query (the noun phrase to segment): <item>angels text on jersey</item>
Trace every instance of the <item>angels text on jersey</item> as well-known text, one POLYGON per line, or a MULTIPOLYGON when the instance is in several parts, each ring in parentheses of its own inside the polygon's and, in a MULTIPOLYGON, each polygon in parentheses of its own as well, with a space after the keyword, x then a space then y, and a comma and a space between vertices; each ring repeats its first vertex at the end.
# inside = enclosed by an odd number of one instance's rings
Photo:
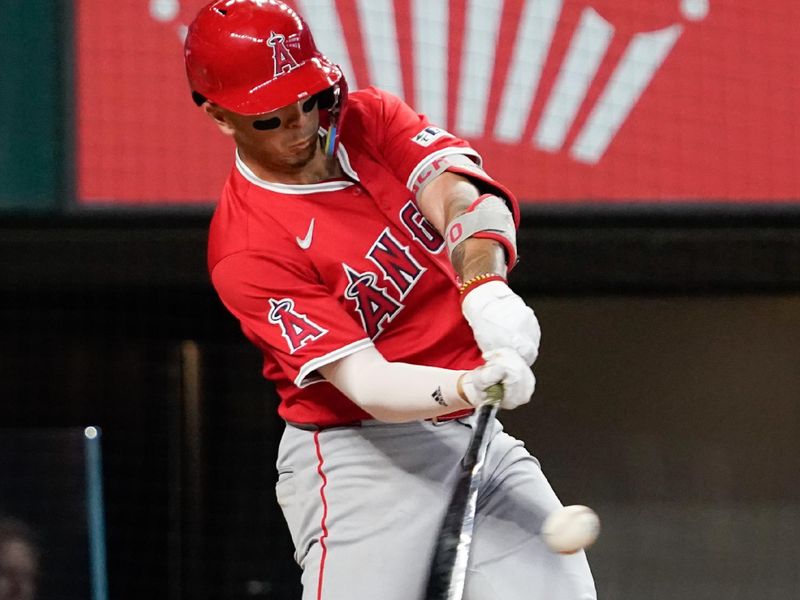
MULTIPOLYGON (((375 339, 384 329, 404 308, 404 300, 427 270, 414 256, 409 245, 404 245, 387 225, 378 235, 363 256, 372 264, 366 268, 354 266, 345 261, 340 262, 346 281, 343 296, 360 320, 362 327, 370 339, 375 339)), ((269 322, 277 325, 292 354, 310 342, 322 337, 327 331, 295 307, 295 300, 291 298, 270 299, 269 322)), ((438 254, 445 245, 443 239, 421 214, 413 202, 409 200, 400 211, 399 218, 411 236, 423 249, 431 254, 438 254)))

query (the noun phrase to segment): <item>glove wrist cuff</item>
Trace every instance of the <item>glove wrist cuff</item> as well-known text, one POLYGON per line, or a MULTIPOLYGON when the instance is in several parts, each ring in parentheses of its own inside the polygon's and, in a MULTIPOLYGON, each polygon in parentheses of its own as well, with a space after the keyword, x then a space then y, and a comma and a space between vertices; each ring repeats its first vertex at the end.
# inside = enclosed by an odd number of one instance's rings
POLYGON ((468 377, 469 373, 464 371, 458 378, 456 387, 458 396, 465 402, 470 406, 474 406, 473 402, 470 399, 464 388, 465 385, 470 385, 470 382, 463 381, 468 377))
POLYGON ((496 273, 490 272, 486 272, 477 275, 463 282, 459 286, 459 291, 462 303, 467 293, 484 284, 494 281, 502 281, 503 283, 507 283, 506 278, 496 273))

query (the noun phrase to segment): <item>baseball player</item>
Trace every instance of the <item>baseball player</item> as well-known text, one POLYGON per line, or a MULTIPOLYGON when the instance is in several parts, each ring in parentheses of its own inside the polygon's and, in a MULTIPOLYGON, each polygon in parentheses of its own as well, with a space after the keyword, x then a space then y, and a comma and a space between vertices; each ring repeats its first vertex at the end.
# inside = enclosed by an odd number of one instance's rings
MULTIPOLYGON (((307 25, 295 11, 277 0, 216 0, 202 9, 190 26, 185 45, 186 68, 194 100, 236 145, 235 161, 210 227, 208 258, 212 281, 223 303, 240 322, 244 333, 263 353, 263 375, 277 387, 280 414, 287 424, 279 447, 277 496, 292 536, 306 600, 421 600, 437 534, 471 430, 471 415, 491 384, 504 384, 502 408, 512 409, 529 401, 535 385, 530 366, 537 356, 540 333, 533 311, 506 285, 506 274, 517 262, 515 234, 519 214, 513 194, 481 168, 481 158, 465 141, 433 125, 394 96, 373 87, 349 93, 342 71, 318 51, 307 25)), ((561 505, 534 458, 495 421, 484 471, 465 595, 469 600, 595 599, 593 580, 584 554, 562 555, 547 551, 538 534, 543 518, 561 505)))

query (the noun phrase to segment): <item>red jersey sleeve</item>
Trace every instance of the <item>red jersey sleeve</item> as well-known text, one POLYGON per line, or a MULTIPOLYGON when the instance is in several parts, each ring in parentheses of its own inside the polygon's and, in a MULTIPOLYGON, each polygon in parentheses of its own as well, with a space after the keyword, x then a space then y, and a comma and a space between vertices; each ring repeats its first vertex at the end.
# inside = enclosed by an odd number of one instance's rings
POLYGON ((289 379, 300 388, 322 379, 317 372, 317 368, 372 345, 371 341, 360 326, 332 296, 329 289, 319 281, 313 268, 289 257, 250 251, 240 251, 223 259, 214 266, 211 275, 212 281, 222 301, 240 322, 245 335, 264 352, 271 356, 289 379))
POLYGON ((397 178, 411 188, 410 182, 415 171, 419 171, 422 165, 443 156, 459 154, 468 156, 479 165, 481 160, 477 152, 464 140, 429 122, 426 116, 417 113, 399 98, 383 90, 375 88, 369 88, 358 91, 354 102, 361 104, 359 110, 363 119, 364 133, 368 132, 376 152, 381 160, 397 178))
POLYGON ((429 122, 426 116, 417 113, 399 98, 383 90, 372 87, 354 93, 354 99, 360 119, 359 134, 370 140, 375 153, 379 159, 415 196, 426 183, 443 171, 450 171, 469 178, 478 188, 481 193, 493 193, 505 198, 517 225, 519 221, 519 210, 517 200, 509 189, 494 179, 483 170, 481 157, 466 141, 429 122))

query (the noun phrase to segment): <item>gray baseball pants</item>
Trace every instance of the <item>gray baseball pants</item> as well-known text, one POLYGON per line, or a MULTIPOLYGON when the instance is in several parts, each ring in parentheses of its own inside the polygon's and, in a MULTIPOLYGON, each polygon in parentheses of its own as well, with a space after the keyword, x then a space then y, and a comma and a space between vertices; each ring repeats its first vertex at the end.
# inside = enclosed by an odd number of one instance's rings
MULTIPOLYGON (((436 424, 425 421, 394 425, 366 420, 362 425, 313 430, 287 425, 279 448, 277 494, 295 546, 295 559, 302 568, 303 600, 422 600, 431 559, 440 524, 450 498, 459 464, 471 437, 473 417, 436 424)), ((567 556, 549 552, 538 535, 543 519, 561 504, 537 463, 520 442, 504 432, 499 421, 493 423, 477 506, 476 523, 463 600, 589 600, 597 598, 586 555, 582 552, 567 556)))

